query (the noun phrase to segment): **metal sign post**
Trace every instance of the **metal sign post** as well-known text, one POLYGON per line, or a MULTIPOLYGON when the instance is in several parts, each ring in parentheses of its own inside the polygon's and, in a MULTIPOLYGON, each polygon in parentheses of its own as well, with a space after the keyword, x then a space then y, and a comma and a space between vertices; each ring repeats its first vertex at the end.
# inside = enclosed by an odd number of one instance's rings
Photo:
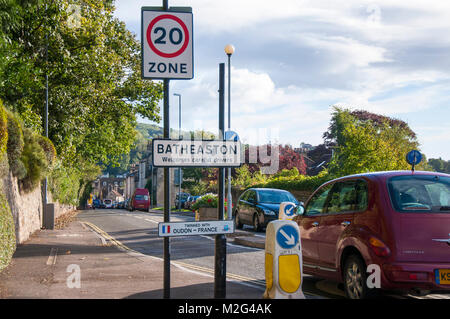
MULTIPOLYGON (((226 296, 226 238, 224 234, 220 234, 215 236, 215 265, 214 296, 215 298, 224 299, 226 296)), ((225 72, 225 64, 220 62, 219 67, 219 139, 225 140, 224 131, 225 133, 225 103, 224 94, 225 72)), ((225 187, 225 168, 219 168, 218 185, 218 220, 224 220, 224 209, 225 187)))
MULTIPOLYGON (((142 7, 141 12, 141 46, 142 63, 141 68, 142 78, 147 79, 163 79, 164 103, 163 114, 164 129, 164 138, 170 138, 169 87, 169 83, 170 79, 193 79, 193 38, 192 29, 193 27, 192 8, 169 8, 168 0, 162 0, 163 7, 142 7)), ((169 237, 165 237, 163 249, 164 261, 164 298, 170 298, 170 244, 169 237)), ((170 167, 164 167, 164 222, 170 222, 170 167)))

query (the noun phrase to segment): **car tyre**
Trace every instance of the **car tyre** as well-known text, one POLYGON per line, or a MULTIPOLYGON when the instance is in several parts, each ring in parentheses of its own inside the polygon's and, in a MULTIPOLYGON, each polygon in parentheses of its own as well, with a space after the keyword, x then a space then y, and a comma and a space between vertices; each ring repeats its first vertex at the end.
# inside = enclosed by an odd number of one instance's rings
POLYGON ((360 256, 354 255, 350 255, 346 260, 344 266, 343 274, 344 284, 344 290, 347 298, 352 299, 366 299, 374 297, 376 293, 376 289, 370 289, 367 285, 367 277, 368 277, 365 264, 360 256))
POLYGON ((240 220, 238 212, 236 210, 234 218, 235 222, 235 227, 238 229, 242 229, 243 227, 243 225, 241 221, 240 220))
POLYGON ((262 228, 257 214, 254 214, 253 221, 253 226, 255 231, 257 232, 261 231, 261 227, 262 228))

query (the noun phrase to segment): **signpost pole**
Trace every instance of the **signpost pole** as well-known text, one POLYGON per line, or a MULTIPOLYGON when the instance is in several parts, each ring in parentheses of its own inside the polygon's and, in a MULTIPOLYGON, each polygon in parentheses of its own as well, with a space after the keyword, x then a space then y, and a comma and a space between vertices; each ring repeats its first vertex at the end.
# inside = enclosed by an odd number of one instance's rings
MULTIPOLYGON (((164 241, 163 251, 164 267, 164 290, 163 294, 165 299, 170 299, 170 238, 165 236, 164 241)), ((164 126, 163 130, 164 138, 170 138, 169 94, 169 79, 163 79, 164 91, 164 115, 163 123, 164 121, 164 126)), ((166 167, 164 170, 164 222, 170 222, 170 169, 166 167)), ((163 9, 167 11, 169 8, 168 0, 163 0, 163 9)))
MULTIPOLYGON (((214 298, 224 299, 226 296, 226 238, 224 234, 220 234, 215 236, 215 270, 214 293, 214 298)), ((225 118, 225 103, 224 94, 225 72, 225 64, 220 62, 219 67, 219 139, 224 140, 225 118)), ((218 187, 219 187, 218 194, 218 220, 224 220, 224 209, 225 187, 225 168, 219 168, 218 187)))

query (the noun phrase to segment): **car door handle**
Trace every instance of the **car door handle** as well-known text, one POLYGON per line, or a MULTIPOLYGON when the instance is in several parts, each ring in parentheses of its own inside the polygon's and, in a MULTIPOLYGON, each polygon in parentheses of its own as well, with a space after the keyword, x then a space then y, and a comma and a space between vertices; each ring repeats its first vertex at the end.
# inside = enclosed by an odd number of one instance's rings
POLYGON ((319 225, 319 223, 317 222, 313 222, 312 225, 314 227, 318 227, 319 225))
POLYGON ((351 224, 351 222, 349 221, 344 221, 340 224, 345 227, 351 224))

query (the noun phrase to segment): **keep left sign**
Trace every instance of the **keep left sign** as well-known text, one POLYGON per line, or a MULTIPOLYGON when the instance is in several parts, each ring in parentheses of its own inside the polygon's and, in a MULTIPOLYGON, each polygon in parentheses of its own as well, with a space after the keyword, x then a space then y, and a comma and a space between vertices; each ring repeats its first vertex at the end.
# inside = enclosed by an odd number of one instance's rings
POLYGON ((161 8, 143 7, 141 11, 142 15, 141 43, 142 45, 142 77, 146 79, 193 79, 193 16, 191 8, 173 8, 169 11, 161 11, 161 8))

